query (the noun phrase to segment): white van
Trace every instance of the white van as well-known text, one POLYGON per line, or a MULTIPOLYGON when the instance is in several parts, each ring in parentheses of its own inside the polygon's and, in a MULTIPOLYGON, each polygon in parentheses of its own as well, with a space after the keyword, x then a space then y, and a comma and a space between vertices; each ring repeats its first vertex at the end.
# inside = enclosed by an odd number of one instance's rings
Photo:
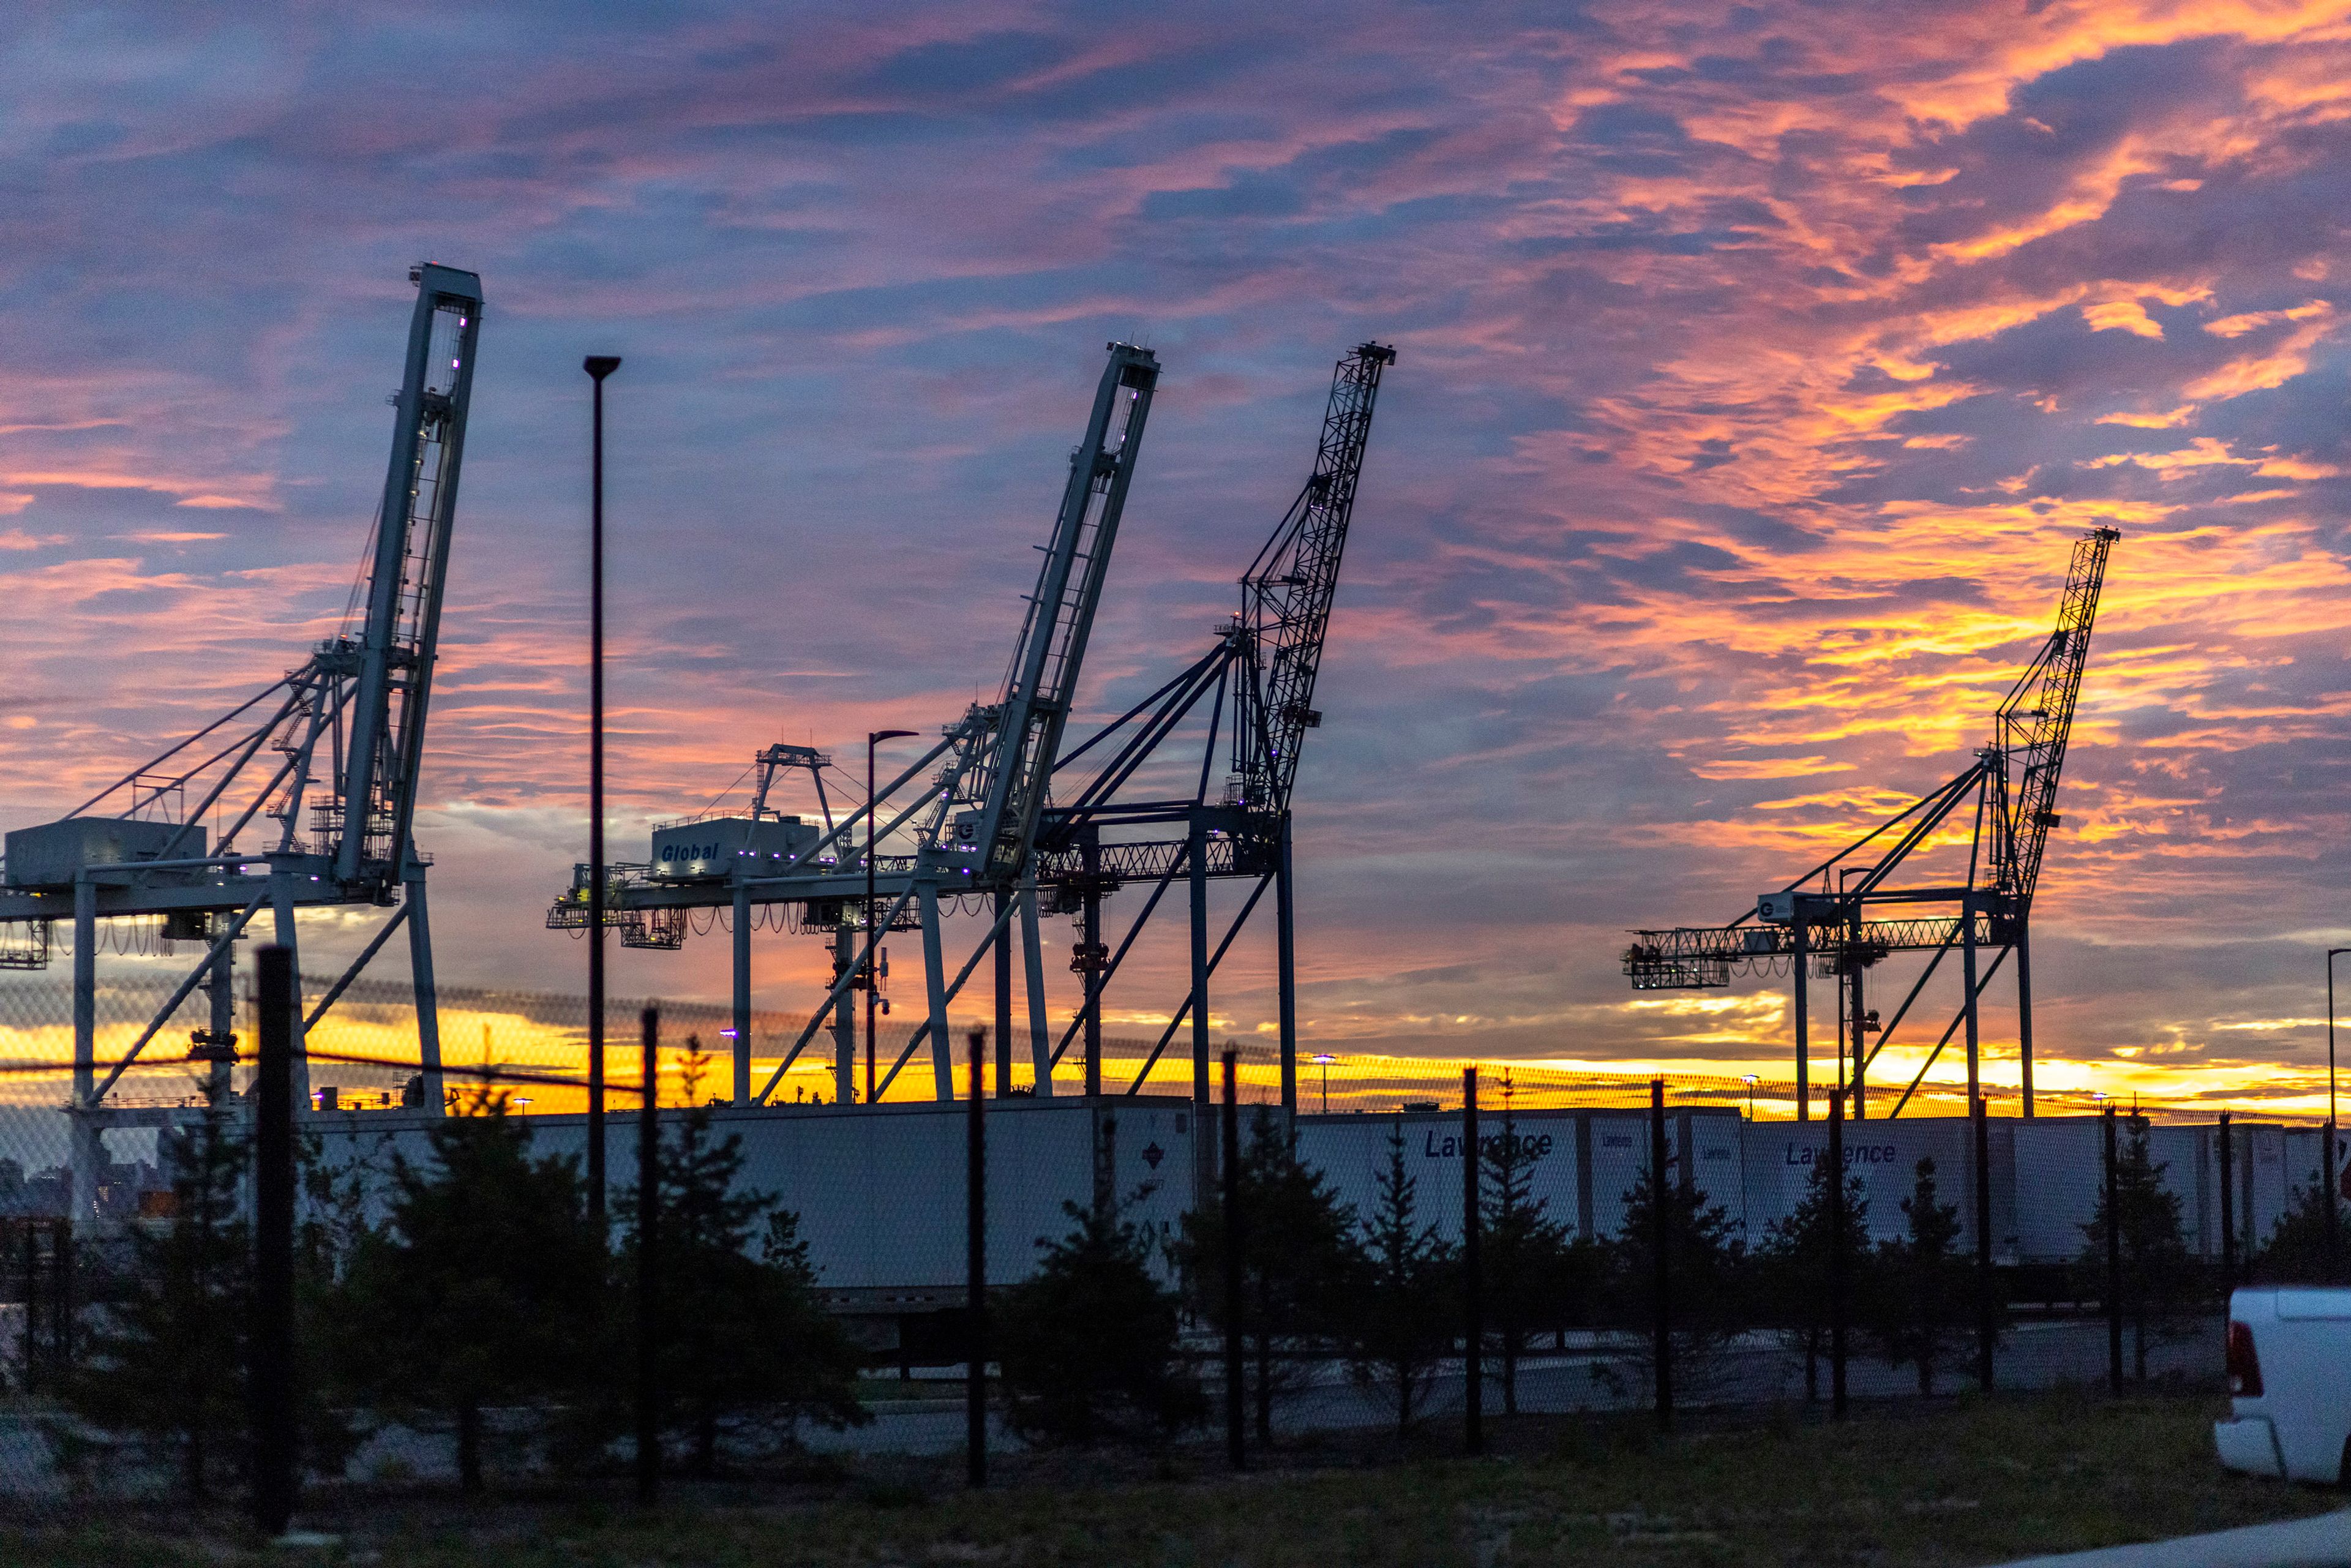
POLYGON ((2231 1298, 2226 1361, 2234 1418, 2215 1424, 2215 1437, 2220 1460, 2228 1468, 2254 1474, 2330 1484, 2351 1484, 2351 1288, 2264 1287, 2237 1290, 2231 1298))

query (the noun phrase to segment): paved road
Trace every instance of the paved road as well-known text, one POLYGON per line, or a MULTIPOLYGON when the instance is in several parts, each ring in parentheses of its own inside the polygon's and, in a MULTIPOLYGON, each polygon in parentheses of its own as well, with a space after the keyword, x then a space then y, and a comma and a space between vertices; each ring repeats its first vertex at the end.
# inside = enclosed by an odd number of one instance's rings
MULTIPOLYGON (((1532 1413, 1635 1410, 1649 1405, 1643 1369, 1605 1348, 1588 1343, 1582 1347, 1529 1358, 1519 1369, 1519 1408, 1532 1413)), ((1754 1335, 1706 1364, 1679 1365, 1676 1383, 1683 1399, 1692 1405, 1756 1405, 1803 1397, 1803 1358, 1770 1335, 1754 1335)), ((2002 1343, 1995 1367, 1998 1385, 2018 1390, 2102 1382, 2106 1373, 2106 1338, 2103 1323, 2064 1322, 2019 1324, 2002 1343)), ((872 1424, 841 1433, 814 1428, 804 1435, 812 1450, 872 1454, 937 1455, 957 1451, 965 1439, 964 1412, 959 1396, 875 1401, 872 1424)), ((1375 1427, 1394 1420, 1392 1409, 1355 1386, 1338 1365, 1324 1365, 1276 1405, 1276 1426, 1287 1433, 1375 1427)), ((381 1432, 354 1457, 350 1474, 442 1479, 455 1476, 453 1438, 395 1427, 381 1432)), ((35 1424, 21 1415, 0 1416, 0 1492, 40 1496, 65 1490, 35 1424)), ((2217 1319, 2191 1337, 2151 1348, 2149 1372, 2210 1375, 2220 1364, 2220 1328, 2217 1319)), ((1916 1374, 1857 1354, 1848 1360, 1848 1389, 1855 1398, 1904 1397, 1916 1394, 1916 1374)), ((1458 1416, 1465 1385, 1458 1369, 1433 1383, 1421 1407, 1432 1420, 1458 1416)), ((1972 1385, 1972 1360, 1964 1354, 1937 1378, 1938 1392, 1972 1385)), ((1011 1450, 1019 1441, 992 1419, 991 1448, 1011 1450)), ((960 1368, 925 1369, 944 1394, 960 1368)), ((1489 1376, 1486 1408, 1499 1414, 1502 1405, 1499 1385, 1489 1376)), ((1825 1398, 1829 1374, 1823 1361, 1819 1375, 1825 1398)))
MULTIPOLYGON (((1531 1414, 1646 1409, 1650 1402, 1643 1370, 1619 1357, 1588 1348, 1531 1358, 1519 1368, 1519 1408, 1531 1414)), ((2107 1373, 2107 1335, 2101 1322, 2058 1322, 2019 1324, 2003 1342, 1994 1366, 1997 1385, 2015 1390, 2104 1382, 2107 1373)), ((1690 1404, 1762 1404, 1802 1398, 1804 1358, 1771 1336, 1757 1335, 1707 1365, 1677 1368, 1677 1389, 1690 1404)), ((960 1449, 965 1435, 960 1400, 940 1399, 874 1406, 883 1413, 873 1425, 847 1433, 811 1433, 810 1447, 831 1451, 935 1454, 960 1449)), ((1340 1367, 1317 1368, 1309 1385, 1277 1402, 1276 1427, 1288 1433, 1383 1426, 1393 1412, 1353 1385, 1340 1367)), ((2220 1324, 2217 1318, 2189 1338, 2150 1346, 2149 1375, 2215 1375, 2221 1361, 2220 1324)), ((1848 1360, 1848 1394, 1859 1399, 1909 1397, 1917 1393, 1916 1371, 1855 1354, 1848 1360)), ((1458 1370, 1434 1384, 1423 1406, 1432 1418, 1458 1413, 1463 1403, 1464 1380, 1458 1370)), ((1937 1375, 1938 1393, 1973 1385, 1974 1367, 1970 1353, 1937 1375)), ((1490 1374, 1484 1403, 1490 1413, 1502 1408, 1499 1385, 1490 1374)), ((1824 1359, 1820 1369, 1822 1396, 1828 1395, 1829 1372, 1824 1359)), ((960 1369, 936 1368, 925 1373, 943 1380, 960 1369)), ((1009 1441, 997 1427, 997 1442, 1009 1441)))

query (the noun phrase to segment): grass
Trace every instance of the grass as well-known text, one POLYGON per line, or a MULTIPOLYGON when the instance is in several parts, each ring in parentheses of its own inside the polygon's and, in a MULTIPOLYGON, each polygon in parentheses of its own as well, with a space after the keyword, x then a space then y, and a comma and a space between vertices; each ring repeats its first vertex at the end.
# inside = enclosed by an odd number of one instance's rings
POLYGON ((1653 1439, 1638 1425, 1531 1421, 1505 1434, 1510 1455, 1490 1458, 1332 1450, 1285 1458, 1290 1469, 1234 1479, 1196 1448, 1155 1462, 1164 1479, 1100 1481, 1105 1464, 1069 1457, 1026 1458, 1004 1488, 977 1496, 956 1489, 950 1465, 869 1469, 833 1483, 674 1489, 672 1500, 652 1512, 579 1500, 463 1502, 446 1494, 339 1504, 324 1498, 305 1522, 345 1532, 340 1547, 314 1555, 257 1550, 233 1530, 94 1528, 0 1539, 0 1563, 238 1565, 315 1561, 435 1565, 696 1564, 1209 1564, 1512 1568, 1531 1564, 1965 1564, 2159 1538, 2323 1511, 2339 1505, 2335 1494, 2228 1475, 2214 1462, 2209 1427, 2220 1402, 2209 1397, 2100 1398, 2060 1395, 2001 1397, 1863 1414, 1845 1426, 1795 1419, 1653 1439))

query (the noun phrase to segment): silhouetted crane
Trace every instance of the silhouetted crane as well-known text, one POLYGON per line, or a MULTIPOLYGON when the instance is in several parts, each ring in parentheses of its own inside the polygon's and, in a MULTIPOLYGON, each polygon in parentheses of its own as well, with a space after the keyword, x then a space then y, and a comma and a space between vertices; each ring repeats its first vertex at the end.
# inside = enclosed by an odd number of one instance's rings
POLYGON ((2075 542, 2053 632, 1999 704, 1991 740, 1965 769, 1724 925, 1638 931, 1622 963, 1635 990, 1726 987, 1734 972, 1774 971, 1782 958, 1792 967, 1798 1117, 1809 1116, 1807 971, 1810 964, 1850 988, 1840 1040, 1839 1093, 1850 1087, 1853 1115, 1865 1116, 1867 1073, 1945 956, 1957 946, 1962 956, 1962 1005, 1891 1113, 1898 1115, 1955 1031, 1965 1029, 1970 1104, 1979 1093, 1979 997, 2011 952, 2017 960, 2023 1114, 2032 1115, 2030 915, 2050 831, 2060 824, 2055 800, 2111 548, 2119 533, 2099 527, 2075 542), (1896 886, 1893 875, 1956 811, 1972 801, 1975 818, 1966 880, 1954 885, 1896 886), (1864 973, 1892 951, 1928 950, 1933 956, 1873 1049, 1865 1042, 1876 1018, 1863 1008, 1864 973), (1944 905, 1951 914, 1870 915, 1894 905, 1944 905), (1980 977, 1979 951, 1988 946, 1999 951, 1980 977))

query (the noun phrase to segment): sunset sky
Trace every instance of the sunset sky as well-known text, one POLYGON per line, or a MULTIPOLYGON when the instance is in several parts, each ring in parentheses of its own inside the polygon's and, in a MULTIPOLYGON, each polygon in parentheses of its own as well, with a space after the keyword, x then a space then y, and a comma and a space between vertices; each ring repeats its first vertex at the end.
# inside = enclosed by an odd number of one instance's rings
MULTIPOLYGON (((610 389, 614 855, 640 857, 645 824, 702 808, 774 739, 827 745, 850 767, 869 727, 935 728, 994 693, 1107 339, 1149 344, 1165 366, 1088 673, 1087 707, 1113 713, 1203 651, 1256 547, 1305 476, 1332 360, 1367 337, 1395 344, 1299 789, 1302 1018, 1310 1048, 1785 1067, 1784 988, 1634 996, 1616 967, 1627 927, 1727 920, 1837 840, 1965 766, 2005 685, 2047 634, 2072 538, 2100 522, 2120 528, 2035 922, 2038 1040, 2053 1082, 2176 1092, 2284 1081, 2325 1063, 2324 948, 2351 944, 2346 308, 2351 308, 2351 5, 2098 3, 1054 5, 971 0, 955 5, 376 6, 31 6, 0 30, 0 827, 40 822, 300 660, 340 620, 380 488, 416 260, 478 269, 487 296, 419 841, 433 856, 439 964, 452 983, 579 989, 582 948, 540 922, 584 847, 587 351, 626 356, 610 389)), ((615 956, 616 991, 723 998, 724 937, 615 956)), ((1270 1027, 1271 931, 1237 949, 1213 1016, 1238 1037, 1270 1027)), ((804 1009, 820 960, 812 939, 760 937, 760 1005, 804 1009)), ((1180 999, 1172 944, 1112 1000, 1128 1034, 1180 999)), ((358 915, 305 925, 313 970, 365 940, 358 915)), ((2006 978, 1989 1020, 1995 1076, 2012 1075, 2006 978)), ((1048 958, 1066 1016, 1068 927, 1048 958)))

